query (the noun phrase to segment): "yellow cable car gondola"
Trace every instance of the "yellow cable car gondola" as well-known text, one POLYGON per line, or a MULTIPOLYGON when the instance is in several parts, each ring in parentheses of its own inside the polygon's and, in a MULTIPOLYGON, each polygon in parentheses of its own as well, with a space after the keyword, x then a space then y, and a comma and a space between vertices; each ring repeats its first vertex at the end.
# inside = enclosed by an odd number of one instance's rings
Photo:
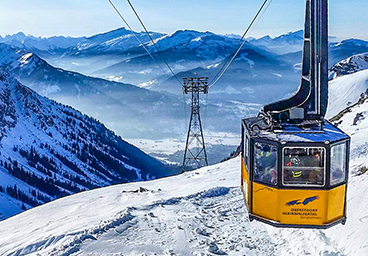
POLYGON ((305 22, 301 84, 298 91, 291 98, 267 105, 257 117, 242 119, 242 145, 241 184, 250 219, 255 219, 279 227, 327 228, 339 223, 345 224, 346 218, 346 200, 350 137, 323 118, 327 107, 328 85, 328 55, 327 0, 306 0, 306 17, 305 22))

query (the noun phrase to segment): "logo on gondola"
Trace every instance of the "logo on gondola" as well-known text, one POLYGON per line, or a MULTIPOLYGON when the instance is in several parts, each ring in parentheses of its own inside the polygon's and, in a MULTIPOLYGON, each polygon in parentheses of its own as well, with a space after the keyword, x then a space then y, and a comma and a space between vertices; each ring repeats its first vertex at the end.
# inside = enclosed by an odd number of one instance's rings
POLYGON ((309 197, 304 199, 303 201, 300 199, 294 200, 287 203, 286 202, 286 206, 293 206, 302 204, 305 205, 309 204, 309 203, 314 201, 320 198, 317 196, 312 196, 314 197, 309 197))

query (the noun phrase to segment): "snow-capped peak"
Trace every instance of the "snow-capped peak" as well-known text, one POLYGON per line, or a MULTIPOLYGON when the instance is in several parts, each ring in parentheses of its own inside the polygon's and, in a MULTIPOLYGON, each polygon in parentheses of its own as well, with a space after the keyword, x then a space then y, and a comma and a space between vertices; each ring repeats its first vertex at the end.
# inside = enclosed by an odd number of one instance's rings
POLYGON ((33 56, 33 53, 27 53, 23 55, 19 58, 19 59, 21 63, 21 66, 23 66, 28 63, 29 58, 33 56))
MULTIPOLYGON (((163 51, 172 47, 183 45, 190 43, 191 41, 195 42, 200 40, 204 37, 211 35, 215 35, 213 33, 209 32, 200 32, 192 30, 178 30, 173 33, 173 34, 161 37, 156 40, 156 44, 160 51, 163 51)), ((148 45, 152 46, 152 43, 148 44, 148 45)))
POLYGON ((357 54, 339 62, 333 66, 330 70, 329 74, 329 78, 330 80, 345 75, 354 73, 358 71, 368 69, 368 53, 363 53, 361 54, 357 54))
POLYGON ((37 69, 37 65, 39 65, 44 61, 34 54, 30 52, 23 50, 16 50, 9 46, 5 44, 0 43, 0 68, 8 72, 12 71, 16 69, 20 72, 28 75, 37 69))

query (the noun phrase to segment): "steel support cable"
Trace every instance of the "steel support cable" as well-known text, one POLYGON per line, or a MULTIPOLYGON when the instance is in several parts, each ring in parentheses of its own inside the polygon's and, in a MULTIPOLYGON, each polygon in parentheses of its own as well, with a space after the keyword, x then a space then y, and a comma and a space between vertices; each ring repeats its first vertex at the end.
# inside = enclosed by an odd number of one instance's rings
POLYGON ((176 79, 179 83, 181 85, 182 85, 181 81, 179 79, 176 74, 175 74, 171 68, 168 63, 161 54, 159 54, 160 51, 157 46, 153 39, 149 33, 146 27, 135 9, 130 0, 127 0, 128 3, 139 21, 146 33, 149 37, 151 41, 155 48, 156 48, 157 52, 168 68, 172 74, 176 79))
POLYGON ((108 1, 114 9, 116 12, 118 14, 125 24, 129 29, 133 35, 134 35, 137 40, 142 46, 147 53, 152 59, 155 63, 157 63, 159 67, 163 72, 165 75, 166 73, 166 71, 160 66, 158 62, 148 50, 143 43, 138 37, 134 31, 128 23, 124 18, 120 12, 116 7, 111 0, 108 0, 108 1))
POLYGON ((222 67, 211 82, 210 86, 208 87, 211 87, 217 83, 217 82, 227 70, 228 68, 232 63, 246 42, 244 38, 254 24, 257 20, 257 18, 261 13, 261 17, 263 15, 266 10, 269 6, 272 1, 273 0, 270 1, 266 7, 265 11, 262 14, 261 12, 268 0, 265 0, 257 13, 248 27, 244 33, 239 41, 238 45, 242 42, 242 43, 232 58, 230 60, 230 56, 227 57, 226 60, 227 59, 224 63, 222 67))
MULTIPOLYGON (((239 40, 238 45, 240 45, 239 49, 238 50, 230 60, 230 56, 227 57, 226 60, 221 68, 212 81, 211 80, 210 87, 211 87, 220 79, 237 55, 245 43, 245 39, 244 39, 246 35, 250 30, 252 26, 253 26, 257 19, 257 18, 261 13, 261 17, 264 13, 263 11, 262 15, 261 12, 268 0, 265 0, 255 16, 250 24, 239 40), (243 40, 243 44, 242 42, 243 40)), ((267 9, 272 1, 272 0, 268 3, 268 4, 265 10, 267 9)))
MULTIPOLYGON (((230 60, 230 61, 225 62, 221 69, 220 70, 216 75, 214 79, 212 80, 210 85, 209 88, 216 84, 217 82, 227 70, 228 68, 234 60, 246 42, 245 37, 254 24, 264 8, 269 0, 264 0, 264 1, 260 8, 245 31, 240 39, 238 44, 242 41, 243 41, 233 56, 230 60)), ((272 1, 273 0, 270 0, 270 1, 265 10, 266 10, 272 1)))

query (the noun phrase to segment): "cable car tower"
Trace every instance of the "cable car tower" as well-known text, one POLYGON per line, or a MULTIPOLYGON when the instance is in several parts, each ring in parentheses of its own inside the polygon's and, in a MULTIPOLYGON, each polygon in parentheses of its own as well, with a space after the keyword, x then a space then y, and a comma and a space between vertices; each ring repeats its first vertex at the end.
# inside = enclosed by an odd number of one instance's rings
POLYGON ((242 120, 242 140, 241 185, 250 220, 258 220, 278 227, 327 228, 340 223, 344 224, 346 220, 346 200, 349 160, 350 137, 323 118, 326 112, 328 99, 328 0, 306 0, 306 7, 301 82, 298 91, 290 98, 266 105, 257 117, 246 118, 242 120))
POLYGON ((200 110, 199 93, 201 92, 207 95, 208 91, 208 77, 194 77, 190 78, 183 78, 183 94, 192 93, 191 114, 187 136, 186 145, 183 162, 183 170, 185 170, 189 167, 200 167, 208 165, 207 155, 205 147, 204 137, 202 127, 200 116, 200 110))

